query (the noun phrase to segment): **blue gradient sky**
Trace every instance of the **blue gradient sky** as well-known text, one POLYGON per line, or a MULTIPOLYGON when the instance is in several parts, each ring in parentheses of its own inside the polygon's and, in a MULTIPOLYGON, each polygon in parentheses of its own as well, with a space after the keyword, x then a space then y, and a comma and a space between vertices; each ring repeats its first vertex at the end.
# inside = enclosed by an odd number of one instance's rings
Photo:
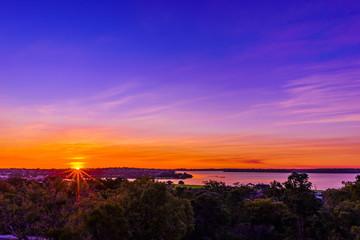
POLYGON ((359 167, 360 119, 360 5, 358 1, 194 1, 35 1, 2 1, 0 8, 0 167, 67 167, 73 159, 83 159, 85 166, 202 167, 359 167))

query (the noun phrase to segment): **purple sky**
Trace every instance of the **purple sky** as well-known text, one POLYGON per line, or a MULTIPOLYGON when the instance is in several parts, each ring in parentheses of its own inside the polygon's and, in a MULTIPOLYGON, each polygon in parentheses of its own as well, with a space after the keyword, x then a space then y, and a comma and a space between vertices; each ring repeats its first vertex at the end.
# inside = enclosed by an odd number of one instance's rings
MULTIPOLYGON (((360 141, 360 1, 131 1, 16 1, 5 0, 0 7, 0 148, 5 152, 0 158, 9 167, 11 157, 18 158, 19 146, 34 146, 33 154, 43 154, 40 146, 48 144, 95 144, 103 146, 120 146, 125 143, 145 150, 172 140, 172 148, 195 157, 183 162, 183 156, 172 160, 162 161, 162 165, 197 166, 209 156, 197 153, 203 148, 217 148, 211 157, 219 159, 219 166, 239 167, 249 159, 261 159, 261 165, 252 167, 278 167, 291 165, 291 161, 287 162, 275 160, 285 146, 289 149, 307 141, 306 158, 299 157, 293 161, 300 166, 325 166, 323 162, 309 164, 311 149, 317 145, 340 147, 327 166, 338 166, 337 160, 348 160, 343 166, 359 167, 360 152, 355 147, 360 141), (241 146, 248 144, 261 153, 247 152, 230 148, 234 144, 241 146), (280 150, 275 154, 267 149, 270 143, 280 150), (183 149, 187 142, 191 145, 196 142, 194 149, 183 149), (203 143, 210 136, 221 141, 203 143), (290 140, 291 147, 283 143, 290 140), (318 144, 310 143, 315 138, 318 144)), ((77 147, 65 147, 66 156, 80 155, 88 159, 89 165, 96 166, 96 161, 77 147)), ((120 162, 112 165, 137 165, 147 161, 138 156, 124 163, 120 162)), ((27 160, 21 158, 14 166, 25 166, 27 160)), ((326 161, 320 146, 316 156, 326 161)), ((55 155, 53 148, 44 158, 55 155)), ((57 159, 57 166, 62 165, 62 159, 57 159)), ((47 166, 45 159, 38 166, 47 166)), ((115 148, 116 156, 123 157, 115 148)))

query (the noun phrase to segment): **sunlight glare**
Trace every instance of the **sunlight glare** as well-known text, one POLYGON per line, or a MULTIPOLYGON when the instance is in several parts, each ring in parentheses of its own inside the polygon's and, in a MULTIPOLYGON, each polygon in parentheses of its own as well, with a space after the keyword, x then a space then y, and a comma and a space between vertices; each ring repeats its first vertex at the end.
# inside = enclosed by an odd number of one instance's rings
POLYGON ((72 169, 79 170, 83 168, 84 168, 84 166, 85 162, 71 162, 70 164, 72 169))

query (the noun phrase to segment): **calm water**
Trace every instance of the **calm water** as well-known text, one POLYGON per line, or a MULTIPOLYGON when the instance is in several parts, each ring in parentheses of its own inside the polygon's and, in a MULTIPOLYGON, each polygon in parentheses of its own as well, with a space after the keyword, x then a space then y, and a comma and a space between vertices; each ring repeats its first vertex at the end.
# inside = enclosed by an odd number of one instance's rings
MULTIPOLYGON (((234 172, 212 171, 188 171, 189 174, 193 175, 193 178, 183 180, 186 184, 195 185, 199 185, 203 184, 203 181, 213 180, 225 182, 227 185, 231 185, 236 182, 239 182, 244 184, 251 183, 263 183, 268 184, 274 180, 281 182, 286 181, 290 173, 283 173, 261 172, 234 172)), ((356 174, 345 174, 323 173, 309 173, 309 179, 313 184, 313 189, 324 190, 330 188, 340 188, 342 185, 342 181, 355 181, 356 174)), ((177 184, 178 180, 170 180, 177 184)))

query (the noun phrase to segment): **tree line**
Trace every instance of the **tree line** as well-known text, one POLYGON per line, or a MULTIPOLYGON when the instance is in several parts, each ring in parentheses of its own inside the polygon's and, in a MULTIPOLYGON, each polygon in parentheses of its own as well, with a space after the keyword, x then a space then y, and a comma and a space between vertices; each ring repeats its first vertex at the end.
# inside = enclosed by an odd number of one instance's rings
POLYGON ((11 234, 25 240, 30 236, 39 236, 51 239, 68 240, 76 239, 93 240, 197 240, 207 240, 284 239, 291 240, 330 239, 337 240, 360 239, 360 175, 352 182, 346 182, 341 189, 329 189, 323 192, 321 198, 311 189, 312 185, 307 174, 292 172, 284 183, 274 181, 269 184, 236 184, 229 186, 222 182, 214 181, 204 182, 204 187, 195 189, 156 181, 150 177, 142 177, 132 181, 123 178, 111 179, 79 179, 79 182, 68 182, 58 177, 48 177, 42 182, 31 181, 15 178, 0 181, 0 234, 11 234))

